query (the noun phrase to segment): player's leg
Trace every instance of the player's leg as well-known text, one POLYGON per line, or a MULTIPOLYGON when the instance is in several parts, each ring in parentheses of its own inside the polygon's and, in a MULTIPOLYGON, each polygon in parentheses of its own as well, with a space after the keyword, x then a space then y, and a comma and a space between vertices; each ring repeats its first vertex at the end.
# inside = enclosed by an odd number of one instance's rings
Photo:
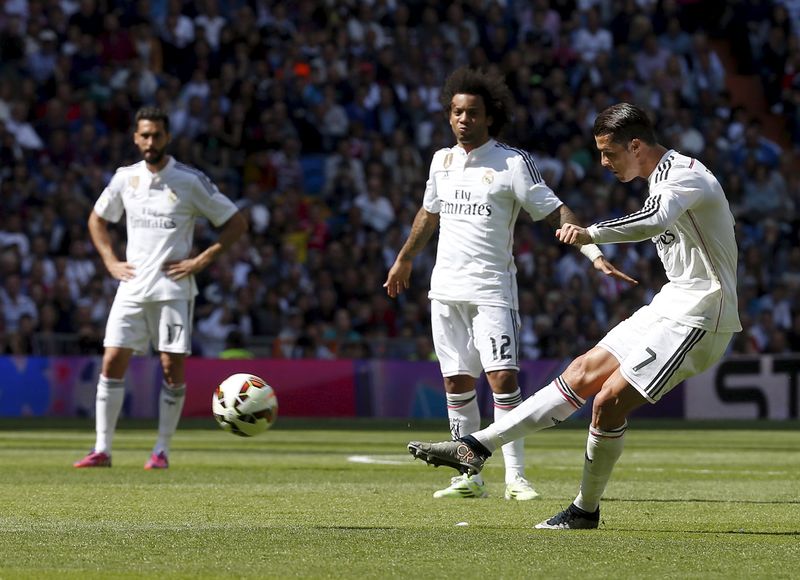
MULTIPOLYGON (((502 446, 502 450, 505 468, 505 498, 523 501, 534 499, 539 495, 525 476, 525 464, 524 439, 519 439, 507 443, 502 446)), ((494 421, 499 422, 522 402, 522 397, 518 382, 518 371, 509 369, 487 372, 487 379, 492 390, 494 407, 494 421)))
POLYGON ((164 377, 159 399, 159 412, 158 437, 150 458, 145 465, 145 469, 168 468, 168 457, 172 438, 177 429, 184 404, 186 388, 185 379, 185 358, 191 351, 191 329, 192 301, 180 300, 171 300, 154 304, 152 321, 158 328, 158 349, 164 377))
POLYGON ((471 435, 482 445, 483 449, 491 453, 500 445, 523 438, 538 431, 558 424, 568 418, 584 404, 585 400, 600 391, 604 381, 618 368, 618 361, 607 351, 596 346, 587 353, 575 359, 560 376, 525 400, 499 420, 486 428, 471 435))
MULTIPOLYGON (((453 440, 480 428, 480 412, 475 387, 476 379, 480 372, 480 361, 474 349, 472 336, 469 326, 469 314, 466 305, 447 304, 434 300, 431 304, 431 317, 434 347, 440 364, 446 396, 448 418, 451 436, 453 440)), ((434 493, 434 497, 439 498, 486 497, 487 493, 482 477, 459 476, 451 479, 451 484, 446 488, 438 490, 434 493)))
POLYGON ((124 379, 131 357, 134 352, 143 350, 147 343, 147 333, 143 312, 139 304, 115 300, 109 313, 104 341, 104 352, 100 376, 97 384, 95 417, 96 429, 96 440, 92 452, 74 464, 75 467, 97 467, 110 466, 113 438, 124 401, 124 379))
MULTIPOLYGON (((655 403, 684 379, 704 371, 723 356, 732 335, 728 333, 720 334, 689 327, 656 316, 645 308, 633 315, 642 326, 638 341, 628 349, 618 371, 607 381, 593 402, 593 415, 586 447, 582 480, 579 494, 569 508, 537 526, 542 528, 569 529, 597 527, 599 519, 599 504, 614 467, 622 453, 627 425, 627 415, 646 402, 655 403)), ((607 348, 615 348, 612 340, 607 348)))
MULTIPOLYGON (((518 364, 520 319, 516 310, 508 308, 482 305, 476 308, 472 324, 475 345, 478 350, 493 396, 494 422, 501 420, 522 402, 522 397, 518 382, 518 364)), ((502 449, 505 468, 505 498, 510 499, 527 500, 536 498, 538 494, 525 477, 525 463, 524 440, 520 439, 503 444, 502 449)))
POLYGON ((597 528, 599 524, 599 503, 615 465, 622 454, 627 426, 627 417, 633 410, 646 403, 646 399, 635 389, 631 387, 620 373, 616 372, 610 377, 593 401, 593 417, 589 432, 585 451, 583 472, 579 494, 569 507, 551 518, 536 525, 539 529, 590 529, 597 528))
POLYGON ((484 429, 462 438, 457 442, 428 443, 413 441, 408 444, 409 452, 416 457, 434 465, 446 465, 465 473, 479 473, 487 459, 498 447, 559 423, 565 420, 584 404, 585 399, 599 392, 603 383, 619 366, 617 359, 604 349, 596 347, 584 355, 575 359, 563 373, 548 385, 524 401, 502 418, 484 429))

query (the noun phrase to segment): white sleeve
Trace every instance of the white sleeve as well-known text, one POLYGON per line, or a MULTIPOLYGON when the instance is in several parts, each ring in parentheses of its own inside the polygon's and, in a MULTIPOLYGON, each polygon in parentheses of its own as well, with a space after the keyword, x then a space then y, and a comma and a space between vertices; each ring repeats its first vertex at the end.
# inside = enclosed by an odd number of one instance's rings
POLYGON ((217 227, 228 221, 238 210, 236 206, 230 199, 220 192, 216 186, 204 175, 200 174, 195 181, 192 193, 195 207, 198 214, 203 216, 210 220, 213 225, 217 227))
POLYGON ((544 181, 532 156, 526 152, 522 152, 517 158, 512 174, 513 195, 534 221, 542 220, 563 204, 563 203, 544 181))
POLYGON ((120 172, 116 172, 97 200, 94 206, 94 210, 97 215, 106 221, 114 223, 118 222, 124 213, 124 206, 122 197, 122 193, 127 184, 127 180, 120 172))
POLYGON ((685 211, 689 209, 702 198, 702 190, 687 184, 665 182, 662 186, 655 186, 641 210, 622 217, 593 224, 587 230, 594 243, 613 243, 642 241, 653 237, 662 233, 678 219, 685 211))
POLYGON ((432 159, 429 171, 429 176, 427 181, 423 199, 423 208, 430 213, 439 214, 441 210, 441 204, 437 192, 434 177, 435 168, 439 166, 440 155, 438 151, 432 159))

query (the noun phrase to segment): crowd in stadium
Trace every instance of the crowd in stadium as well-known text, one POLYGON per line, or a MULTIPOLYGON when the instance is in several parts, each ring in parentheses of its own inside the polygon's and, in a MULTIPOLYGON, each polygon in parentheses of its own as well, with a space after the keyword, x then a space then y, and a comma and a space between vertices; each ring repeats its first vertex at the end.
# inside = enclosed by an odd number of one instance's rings
MULTIPOLYGON (((505 76, 519 106, 504 141, 532 152, 546 181, 586 225, 640 208, 647 183, 620 184, 599 165, 590 128, 597 112, 615 101, 631 101, 654 111, 660 141, 704 162, 722 182, 737 220, 740 253, 739 292, 743 332, 734 340, 734 353, 800 352, 800 1, 562 0, 364 1, 182 0, 6 0, 0 18, 0 354, 100 354, 105 321, 116 286, 94 250, 85 225, 92 206, 116 168, 139 160, 132 142, 132 117, 139 106, 152 103, 170 112, 173 156, 204 171, 249 217, 249 235, 199 277, 194 353, 211 357, 230 347, 275 357, 318 358, 392 357, 422 360, 432 357, 427 292, 435 243, 416 261, 411 289, 393 301, 381 286, 420 205, 432 152, 454 142, 437 96, 448 72, 462 65, 497 69, 505 76), (727 88, 728 75, 757 75, 764 90, 765 111, 752 110, 727 88), (782 132, 769 134, 763 120, 778 115, 782 132)), ((558 244, 549 228, 522 217, 516 235, 523 358, 575 356, 600 339, 606 330, 650 298, 663 282, 663 269, 651 244, 605 246, 608 259, 641 282, 634 288, 596 273, 578 251, 558 244)), ((195 239, 200 248, 214 237, 209 225, 201 224, 195 239)), ((122 228, 115 241, 124 256, 122 228)))

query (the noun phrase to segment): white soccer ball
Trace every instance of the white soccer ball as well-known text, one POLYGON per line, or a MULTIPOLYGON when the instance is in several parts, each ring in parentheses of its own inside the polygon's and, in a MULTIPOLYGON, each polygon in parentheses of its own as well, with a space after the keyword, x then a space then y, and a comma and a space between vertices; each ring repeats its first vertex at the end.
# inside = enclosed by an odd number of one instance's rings
POLYGON ((245 373, 238 373, 229 377, 219 384, 212 398, 212 411, 216 420, 222 429, 240 436, 249 437, 259 434, 271 427, 277 418, 278 404, 273 388, 262 379, 254 375, 245 373))

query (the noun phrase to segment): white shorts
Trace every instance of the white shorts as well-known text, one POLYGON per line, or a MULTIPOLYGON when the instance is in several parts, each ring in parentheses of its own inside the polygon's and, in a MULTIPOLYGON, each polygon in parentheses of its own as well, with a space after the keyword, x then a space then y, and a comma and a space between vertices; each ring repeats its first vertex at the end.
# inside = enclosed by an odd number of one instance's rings
POLYGON ((517 310, 505 307, 481 305, 459 302, 450 302, 446 303, 433 299, 431 303, 431 320, 434 348, 440 363, 441 372, 444 377, 459 375, 469 375, 476 378, 480 376, 481 371, 518 370, 518 354, 520 319, 517 310))
POLYGON ((136 354, 146 354, 151 344, 156 351, 179 354, 191 354, 191 337, 194 300, 171 300, 143 303, 124 300, 114 300, 108 318, 104 342, 104 347, 132 348, 136 354))
POLYGON ((705 371, 723 356, 734 333, 716 333, 684 325, 658 315, 648 306, 644 306, 611 330, 598 344, 613 355, 620 363, 620 371, 623 377, 649 401, 654 403, 685 379, 705 371))

